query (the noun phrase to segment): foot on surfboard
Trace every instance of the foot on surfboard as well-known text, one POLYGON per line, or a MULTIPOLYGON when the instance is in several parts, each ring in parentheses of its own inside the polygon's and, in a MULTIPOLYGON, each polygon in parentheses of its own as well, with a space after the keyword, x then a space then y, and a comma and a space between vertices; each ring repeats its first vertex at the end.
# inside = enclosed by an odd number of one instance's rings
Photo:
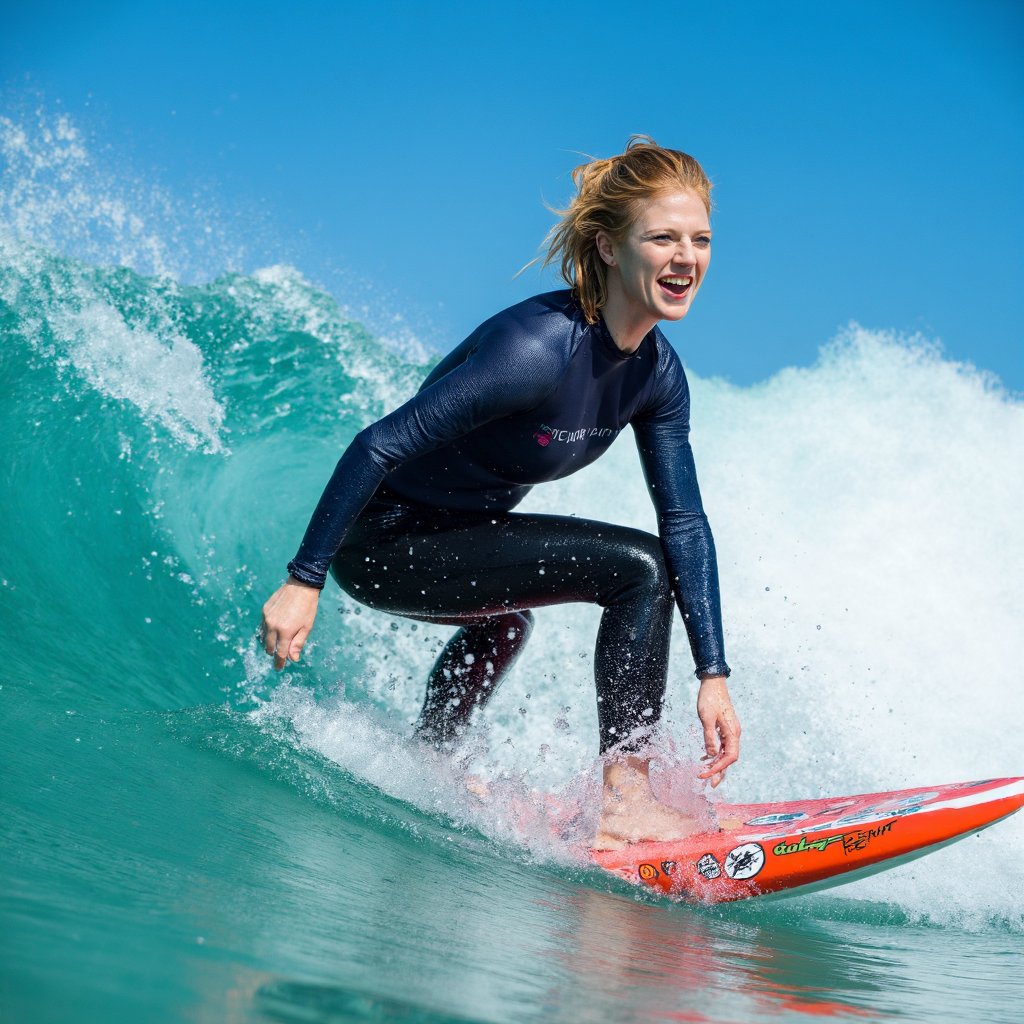
POLYGON ((700 833, 716 832, 718 827, 709 804, 705 813, 693 813, 676 809, 659 802, 651 796, 627 801, 605 800, 592 846, 593 850, 620 850, 641 842, 664 842, 681 839, 700 833))

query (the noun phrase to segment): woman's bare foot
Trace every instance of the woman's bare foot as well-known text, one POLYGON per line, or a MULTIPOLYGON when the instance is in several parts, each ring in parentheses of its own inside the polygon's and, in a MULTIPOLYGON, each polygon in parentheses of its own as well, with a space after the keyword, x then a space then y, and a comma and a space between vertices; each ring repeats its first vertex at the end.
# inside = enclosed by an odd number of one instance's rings
POLYGON ((598 850, 621 849, 631 844, 646 841, 665 841, 687 837, 698 832, 712 830, 717 827, 711 814, 696 816, 661 803, 655 797, 650 784, 648 761, 634 757, 629 757, 605 765, 601 812, 592 848, 598 850))
POLYGON ((465 775, 465 786, 469 793, 484 803, 491 798, 491 789, 489 783, 481 777, 473 775, 465 775))

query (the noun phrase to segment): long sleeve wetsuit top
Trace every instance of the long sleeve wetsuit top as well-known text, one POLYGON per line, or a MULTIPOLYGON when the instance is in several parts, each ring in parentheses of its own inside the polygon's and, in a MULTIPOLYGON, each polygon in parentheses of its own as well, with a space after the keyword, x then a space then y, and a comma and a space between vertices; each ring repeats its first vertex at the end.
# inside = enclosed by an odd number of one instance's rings
POLYGON ((660 536, 675 596, 685 623, 698 676, 729 674, 724 654, 716 557, 712 535, 702 506, 689 439, 689 390, 680 359, 656 326, 632 354, 617 348, 603 321, 589 325, 569 291, 557 291, 530 298, 487 320, 433 369, 413 399, 359 433, 342 456, 314 512, 297 555, 287 568, 294 577, 321 588, 346 532, 383 483, 393 496, 415 505, 462 511, 510 511, 536 483, 563 478, 601 457, 627 423, 633 427, 649 491, 657 511, 660 536))

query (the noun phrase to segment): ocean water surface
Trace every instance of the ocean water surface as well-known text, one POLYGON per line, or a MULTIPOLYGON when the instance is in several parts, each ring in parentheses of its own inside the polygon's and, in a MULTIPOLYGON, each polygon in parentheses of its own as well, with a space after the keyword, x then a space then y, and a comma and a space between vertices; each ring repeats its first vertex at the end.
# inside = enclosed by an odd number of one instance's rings
MULTIPOLYGON (((321 488, 349 438, 413 391, 435 357, 376 334, 291 265, 253 269, 195 209, 127 179, 102 175, 74 124, 45 116, 39 121, 0 120, 0 435, 4 438, 0 615, 7 644, 0 668, 0 1018, 6 1021, 570 1021, 1018 1020, 1024 996, 1024 817, 912 864, 823 894, 716 908, 667 903, 591 869, 580 853, 596 799, 596 713, 591 679, 596 610, 584 606, 542 610, 528 650, 457 758, 441 759, 409 740, 426 673, 447 631, 361 610, 330 584, 303 663, 275 676, 254 638, 262 603, 279 582, 321 488), (579 812, 575 836, 557 836, 546 826, 544 793, 579 812), (489 780, 493 797, 484 804, 465 789, 468 773, 489 780)), ((854 326, 824 344, 815 367, 785 370, 753 388, 691 376, 695 450, 719 552, 733 695, 744 726, 743 758, 715 798, 739 802, 824 796, 1024 773, 1021 612, 1024 409, 982 371, 945 360, 936 345, 854 326)), ((576 477, 535 490, 524 507, 655 527, 630 437, 576 477)), ((662 782, 686 788, 697 751, 692 668, 682 628, 676 631, 662 782)))

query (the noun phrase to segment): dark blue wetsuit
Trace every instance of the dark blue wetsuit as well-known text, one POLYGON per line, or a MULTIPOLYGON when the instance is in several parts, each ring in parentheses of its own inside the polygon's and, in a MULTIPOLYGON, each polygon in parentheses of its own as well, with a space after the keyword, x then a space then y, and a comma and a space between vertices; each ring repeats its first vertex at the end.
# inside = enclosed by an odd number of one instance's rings
POLYGON ((414 399, 359 433, 338 463, 288 571, 303 581, 322 588, 329 568, 344 591, 369 606, 416 619, 461 625, 430 673, 419 731, 434 742, 451 741, 510 668, 532 626, 531 608, 580 600, 603 606, 595 663, 602 752, 628 738, 634 747, 659 717, 665 689, 673 596, 681 609, 699 676, 726 674, 714 543, 701 503, 689 438, 689 392, 682 364, 658 328, 652 330, 632 355, 618 349, 602 321, 590 326, 568 290, 530 298, 486 321, 431 372, 414 399), (601 456, 628 423, 633 427, 647 483, 658 514, 660 540, 642 531, 569 517, 510 513, 534 484, 567 476, 601 456))

